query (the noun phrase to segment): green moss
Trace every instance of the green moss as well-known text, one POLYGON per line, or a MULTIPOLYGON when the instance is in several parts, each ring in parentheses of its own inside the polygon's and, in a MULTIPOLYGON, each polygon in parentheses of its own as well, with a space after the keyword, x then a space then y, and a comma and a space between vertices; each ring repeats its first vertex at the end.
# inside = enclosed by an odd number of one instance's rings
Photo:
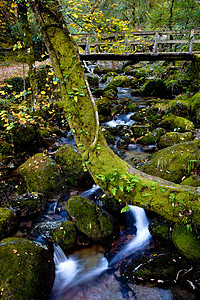
POLYGON ((32 192, 36 192, 43 193, 46 195, 51 195, 59 193, 63 190, 63 180, 61 176, 60 169, 52 159, 42 153, 39 153, 28 159, 25 163, 18 168, 18 171, 22 179, 24 184, 27 191, 32 192))
POLYGON ((187 185, 195 187, 199 187, 200 185, 200 176, 196 175, 193 175, 187 178, 179 184, 183 185, 187 185))
POLYGON ((66 145, 59 148, 55 155, 55 160, 60 167, 62 168, 63 174, 65 177, 66 182, 68 182, 73 186, 85 186, 91 183, 91 179, 88 173, 84 171, 82 163, 82 158, 77 148, 70 145, 66 145))
POLYGON ((1 239, 9 235, 13 229, 16 225, 17 223, 17 219, 15 211, 12 209, 11 209, 0 207, 0 239, 1 239))
POLYGON ((183 254, 188 258, 196 261, 200 261, 200 241, 198 237, 195 233, 190 231, 186 226, 176 225, 175 226, 172 233, 172 240, 175 245, 179 251, 183 254))
POLYGON ((192 111, 192 117, 195 123, 196 122, 198 124, 200 124, 200 92, 196 94, 192 97, 191 103, 192 103, 191 107, 192 111))
POLYGON ((63 251, 66 251, 74 247, 76 243, 76 230, 72 221, 67 220, 58 227, 53 233, 53 238, 56 243, 61 247, 63 251))
POLYGON ((130 86, 131 82, 131 80, 127 77, 123 75, 119 75, 119 76, 114 77, 108 84, 104 90, 106 90, 104 91, 119 87, 125 87, 130 86))
POLYGON ((165 98, 167 94, 167 89, 164 82, 160 79, 150 79, 142 86, 141 91, 142 95, 146 97, 158 97, 165 98))
POLYGON ((53 258, 49 251, 45 248, 33 242, 29 241, 25 239, 15 238, 10 238, 3 240, 0 244, 0 262, 1 266, 0 271, 0 295, 1 299, 5 300, 26 299, 31 299, 35 300, 38 299, 38 294, 40 299, 46 299, 51 289, 53 283, 54 277, 54 271, 53 258))
POLYGON ((170 232, 172 228, 172 223, 171 223, 165 219, 161 217, 154 219, 150 222, 149 226, 149 230, 152 236, 158 239, 159 240, 163 240, 168 241, 170 240, 170 236, 171 232, 170 232))
POLYGON ((166 116, 162 118, 164 119, 161 122, 161 126, 167 129, 170 129, 175 131, 182 132, 189 131, 194 129, 194 125, 193 122, 192 122, 187 119, 173 115, 166 116))
POLYGON ((176 183, 181 182, 182 177, 190 175, 191 168, 198 168, 199 164, 200 156, 199 147, 193 142, 184 142, 186 143, 177 144, 173 146, 165 148, 159 151, 152 156, 147 164, 142 167, 142 170, 147 173, 156 176, 169 180, 176 183), (190 161, 192 161, 194 165, 190 166, 190 161))
POLYGON ((165 129, 161 128, 158 128, 156 129, 147 135, 146 135, 139 140, 140 145, 141 144, 148 145, 152 145, 157 143, 160 139, 162 135, 166 133, 165 129))
POLYGON ((159 142, 159 148, 163 148, 171 146, 175 144, 182 143, 182 142, 191 141, 193 139, 193 135, 192 132, 179 133, 177 132, 169 132, 162 136, 159 142))
POLYGON ((66 208, 71 217, 76 221, 76 225, 79 230, 91 239, 95 241, 104 240, 104 241, 111 236, 112 232, 113 234, 114 227, 113 223, 108 215, 104 212, 92 201, 82 197, 73 197, 68 200, 66 208))
POLYGON ((29 193, 18 196, 10 201, 9 202, 10 206, 20 212, 20 216, 33 216, 33 215, 41 213, 44 209, 46 205, 46 201, 44 200, 42 196, 36 193, 29 193))

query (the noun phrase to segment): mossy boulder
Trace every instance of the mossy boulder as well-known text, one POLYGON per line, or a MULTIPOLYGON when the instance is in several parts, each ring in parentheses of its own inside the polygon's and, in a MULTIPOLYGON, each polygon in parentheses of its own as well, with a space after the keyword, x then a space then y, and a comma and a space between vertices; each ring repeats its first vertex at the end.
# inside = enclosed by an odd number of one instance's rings
POLYGON ((147 145, 152 145, 156 144, 160 140, 161 136, 165 134, 166 133, 165 129, 161 128, 157 128, 150 133, 142 137, 139 141, 140 144, 147 145))
POLYGON ((167 88, 165 84, 162 79, 154 78, 156 79, 148 79, 144 85, 142 86, 141 91, 142 96, 147 97, 157 97, 164 98, 168 95, 167 88))
POLYGON ((70 198, 67 203, 66 208, 69 214, 74 220, 79 231, 86 235, 90 239, 94 241, 100 241, 104 242, 113 234, 114 230, 114 224, 110 216, 95 204, 92 200, 88 200, 87 198, 74 196, 75 197, 70 198))
POLYGON ((107 90, 119 87, 127 87, 131 85, 131 79, 126 76, 122 75, 121 75, 114 77, 108 84, 104 90, 106 91, 107 90))
POLYGON ((200 176, 198 175, 192 175, 190 176, 180 183, 182 185, 186 185, 195 187, 199 187, 200 185, 200 176))
POLYGON ((37 129, 33 126, 24 126, 16 124, 12 130, 13 137, 13 141, 14 147, 16 152, 21 152, 25 151, 31 154, 32 154, 37 151, 41 145, 41 142, 39 133, 37 129))
POLYGON ((9 235, 17 224, 18 222, 18 218, 17 218, 15 210, 7 208, 0 207, 0 240, 4 238, 5 237, 9 236, 9 235))
POLYGON ((117 89, 114 87, 110 88, 105 90, 104 88, 103 92, 103 96, 109 99, 115 99, 117 96, 117 89))
POLYGON ((151 132, 151 127, 148 125, 141 125, 136 123, 130 128, 132 129, 134 138, 138 138, 147 134, 149 134, 150 130, 151 132))
POLYGON ((167 241, 168 243, 171 239, 172 228, 173 226, 170 222, 162 217, 159 217, 152 220, 151 221, 149 225, 149 230, 151 235, 155 238, 162 241, 167 241))
POLYGON ((176 224, 173 229, 172 234, 172 240, 177 249, 186 257, 189 259, 194 260, 199 262, 200 260, 200 241, 197 235, 194 231, 190 231, 186 226, 183 226, 176 224))
POLYGON ((112 101, 106 97, 101 97, 96 100, 96 103, 98 110, 99 115, 105 116, 106 117, 111 115, 111 110, 113 106, 114 104, 115 106, 115 101, 112 101))
POLYGON ((101 82, 104 83, 111 80, 112 78, 117 76, 119 75, 115 72, 108 72, 108 73, 104 75, 101 79, 101 82))
POLYGON ((176 183, 180 183, 183 177, 189 175, 191 170, 196 168, 198 169, 200 165, 200 152, 199 148, 198 141, 187 142, 171 146, 158 151, 158 152, 151 156, 151 157, 147 163, 141 167, 142 171, 152 175, 157 176, 176 183))
POLYGON ((185 118, 176 116, 174 115, 164 116, 160 124, 162 128, 163 127, 177 132, 183 132, 190 131, 194 129, 194 125, 193 122, 185 118))
POLYGON ((40 245, 28 240, 14 237, 5 239, 0 244, 0 262, 1 266, 0 271, 0 296, 2 300, 17 300, 15 299, 25 300, 30 299, 35 300, 42 299, 40 300, 46 299, 52 287, 54 279, 54 269, 53 256, 50 252, 47 247, 40 245))
POLYGON ((184 97, 182 96, 178 97, 174 100, 172 100, 167 104, 169 105, 167 111, 174 114, 174 115, 182 117, 189 118, 191 113, 191 98, 189 98, 186 96, 184 97))
POLYGON ((191 102, 191 109, 192 117, 194 121, 195 122, 199 124, 200 124, 200 92, 196 94, 192 97, 191 102))
POLYGON ((25 190, 29 192, 36 192, 41 193, 46 195, 44 196, 52 196, 59 193, 63 190, 64 184, 59 167, 58 166, 53 159, 49 157, 43 153, 38 153, 30 158, 23 164, 17 169, 21 177, 22 181, 22 185, 25 190))
POLYGON ((182 143, 184 142, 193 140, 193 136, 192 132, 179 133, 177 132, 168 132, 160 138, 159 144, 159 148, 163 148, 171 146, 175 144, 182 143))
POLYGON ((80 154, 77 148, 70 145, 66 145, 59 148, 55 155, 55 160, 60 167, 62 168, 63 174, 67 183, 72 186, 88 186, 92 183, 92 179, 88 172, 83 171, 82 159, 80 154))
POLYGON ((91 73, 87 73, 85 74, 87 79, 90 86, 94 87, 98 87, 99 85, 99 76, 95 74, 91 73))
POLYGON ((67 220, 67 221, 64 222, 58 227, 56 229, 53 233, 53 238, 56 243, 61 247, 63 251, 66 251, 74 247, 76 243, 76 230, 74 225, 72 221, 67 220))
POLYGON ((31 216, 36 215, 40 213, 44 210, 46 206, 46 202, 42 196, 37 193, 25 193, 9 201, 10 206, 19 212, 20 216, 31 216))

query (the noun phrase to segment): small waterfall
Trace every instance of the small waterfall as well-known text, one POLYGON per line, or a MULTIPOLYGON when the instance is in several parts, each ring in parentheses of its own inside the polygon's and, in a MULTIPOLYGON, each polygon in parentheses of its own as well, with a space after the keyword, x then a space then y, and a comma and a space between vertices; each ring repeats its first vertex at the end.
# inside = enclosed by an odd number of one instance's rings
POLYGON ((101 188, 97 185, 93 185, 93 187, 91 189, 87 190, 80 194, 81 197, 84 197, 88 198, 92 196, 99 190, 101 190, 101 188))
POLYGON ((55 213, 58 202, 59 201, 55 201, 55 202, 49 204, 48 209, 48 213, 55 213))
MULTIPOLYGON (((91 266, 88 268, 87 262, 77 256, 73 255, 66 257, 64 253, 60 247, 56 245, 54 247, 55 279, 54 284, 49 300, 62 293, 67 291, 71 288, 81 283, 85 283, 97 277, 117 263, 120 259, 125 257, 137 250, 144 248, 149 242, 151 236, 148 230, 148 225, 149 223, 145 213, 144 209, 134 206, 130 206, 130 211, 137 230, 135 238, 130 242, 113 258, 109 264, 107 260, 101 253, 95 254, 96 260, 95 266, 91 266)), ((93 188, 83 193, 84 195, 89 196, 98 190, 99 188, 98 186, 94 186, 93 188)), ((92 257, 92 254, 89 256, 92 257)))
POLYGON ((136 235, 134 239, 127 244, 120 252, 116 254, 112 260, 110 261, 109 266, 112 266, 117 263, 120 259, 125 257, 140 249, 142 249, 146 246, 147 246, 151 237, 150 232, 149 234, 148 226, 149 222, 145 213, 144 209, 136 206, 130 206, 130 211, 132 215, 135 220, 135 225, 137 229, 136 235))
POLYGON ((135 121, 130 119, 130 118, 133 113, 134 112, 131 112, 127 114, 117 115, 113 118, 114 119, 110 121, 105 123, 107 125, 112 128, 118 126, 118 125, 131 126, 135 123, 135 121))

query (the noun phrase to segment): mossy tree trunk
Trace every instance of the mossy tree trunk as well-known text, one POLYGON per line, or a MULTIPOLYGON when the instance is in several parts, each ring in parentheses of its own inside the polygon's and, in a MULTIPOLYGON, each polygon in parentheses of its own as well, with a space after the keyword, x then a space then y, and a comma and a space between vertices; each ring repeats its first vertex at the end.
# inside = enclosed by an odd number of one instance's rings
POLYGON ((37 81, 36 74, 35 61, 33 44, 32 39, 32 35, 30 25, 28 19, 28 12, 25 0, 19 0, 17 4, 17 9, 21 24, 23 32, 23 45, 25 53, 25 60, 29 67, 29 69, 28 73, 31 87, 32 93, 33 104, 32 105, 34 110, 37 99, 37 81))
POLYGON ((107 144, 101 130, 99 123, 97 109, 84 74, 77 48, 69 33, 62 15, 57 1, 49 0, 44 1, 40 0, 29 0, 40 28, 51 58, 55 73, 59 81, 62 98, 60 104, 63 108, 66 114, 70 126, 82 156, 83 162, 89 170, 95 181, 108 195, 113 196, 117 199, 130 204, 136 205, 155 212, 174 222, 189 224, 198 231, 200 223, 200 210, 198 189, 174 184, 152 176, 147 175, 133 168, 114 154, 107 144))

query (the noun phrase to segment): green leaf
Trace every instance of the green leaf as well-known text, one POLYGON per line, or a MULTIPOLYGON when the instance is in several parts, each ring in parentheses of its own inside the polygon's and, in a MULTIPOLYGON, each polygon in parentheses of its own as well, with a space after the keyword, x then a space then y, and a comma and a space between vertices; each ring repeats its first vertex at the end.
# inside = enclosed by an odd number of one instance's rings
POLYGON ((118 188, 113 188, 112 191, 112 192, 115 197, 117 189, 118 188))
POLYGON ((130 207, 128 206, 126 206, 121 209, 121 213, 126 212, 130 210, 130 207))

